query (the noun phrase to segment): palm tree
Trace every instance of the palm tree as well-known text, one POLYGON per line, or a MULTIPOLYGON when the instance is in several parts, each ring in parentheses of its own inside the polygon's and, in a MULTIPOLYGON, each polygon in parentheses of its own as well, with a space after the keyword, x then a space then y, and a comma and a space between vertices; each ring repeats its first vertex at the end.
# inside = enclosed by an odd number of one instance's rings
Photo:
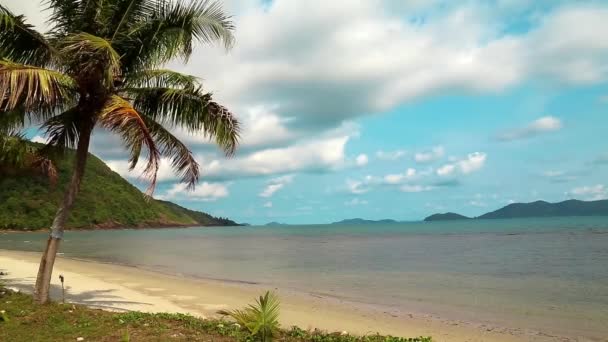
POLYGON ((46 0, 51 13, 48 32, 44 34, 38 32, 21 17, 0 4, 0 116, 18 116, 22 122, 41 124, 49 140, 46 148, 59 151, 75 147, 76 153, 72 176, 50 229, 50 235, 41 260, 34 294, 38 303, 46 303, 54 261, 67 219, 79 189, 85 168, 91 135, 97 126, 119 135, 129 153, 130 169, 136 168, 141 155, 146 159, 142 175, 151 181, 146 195, 153 194, 161 156, 170 158, 175 171, 191 190, 199 179, 199 166, 191 152, 170 130, 175 127, 212 138, 230 157, 238 145, 239 125, 232 113, 212 100, 211 94, 204 92, 198 78, 164 69, 162 65, 179 58, 187 62, 195 43, 221 43, 228 49, 232 44, 234 27, 230 18, 223 11, 220 3, 206 0, 187 3, 168 0, 46 0))

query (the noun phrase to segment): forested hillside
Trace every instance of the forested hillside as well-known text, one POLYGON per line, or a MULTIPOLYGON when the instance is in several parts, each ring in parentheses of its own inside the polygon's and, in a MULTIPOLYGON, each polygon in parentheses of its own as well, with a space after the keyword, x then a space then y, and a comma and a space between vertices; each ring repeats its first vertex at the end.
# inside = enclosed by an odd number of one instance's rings
MULTIPOLYGON (((232 220, 214 217, 205 213, 189 210, 174 203, 154 200, 147 201, 139 190, 110 169, 104 162, 90 154, 81 190, 68 223, 68 228, 92 228, 146 227, 189 226, 201 225, 212 226, 237 225, 232 220)), ((56 185, 51 185, 47 179, 36 174, 13 170, 0 167, 0 229, 32 230, 49 228, 70 176, 72 158, 69 154, 63 160, 58 162, 59 179, 56 185)))

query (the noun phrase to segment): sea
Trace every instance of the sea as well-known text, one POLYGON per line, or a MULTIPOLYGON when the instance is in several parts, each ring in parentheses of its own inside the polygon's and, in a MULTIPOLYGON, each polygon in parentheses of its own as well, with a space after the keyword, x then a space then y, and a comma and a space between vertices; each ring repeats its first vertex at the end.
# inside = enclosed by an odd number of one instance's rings
MULTIPOLYGON (((308 293, 381 308, 389 312, 426 314, 432 317, 534 331, 557 331, 583 335, 592 332, 593 336, 608 336, 608 217, 563 217, 492 220, 475 220, 356 225, 316 225, 213 227, 170 229, 139 229, 80 231, 67 231, 61 250, 64 256, 128 265, 186 277, 212 279, 264 286, 308 293)), ((47 233, 2 233, 0 237, 0 249, 41 251, 47 238, 47 233)))

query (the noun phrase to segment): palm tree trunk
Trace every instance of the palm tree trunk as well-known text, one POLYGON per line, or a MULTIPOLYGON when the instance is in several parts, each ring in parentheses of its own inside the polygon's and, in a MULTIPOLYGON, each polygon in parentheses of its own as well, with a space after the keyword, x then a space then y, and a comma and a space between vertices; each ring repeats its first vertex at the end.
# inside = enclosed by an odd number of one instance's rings
POLYGON ((72 177, 64 196, 62 203, 57 212, 51 227, 51 232, 47 242, 46 248, 42 256, 37 277, 34 293, 35 301, 40 304, 44 304, 48 302, 50 285, 54 263, 61 239, 62 239, 66 221, 73 206, 76 196, 79 191, 82 178, 84 174, 88 153, 93 124, 85 124, 83 128, 80 132, 74 165, 72 177))

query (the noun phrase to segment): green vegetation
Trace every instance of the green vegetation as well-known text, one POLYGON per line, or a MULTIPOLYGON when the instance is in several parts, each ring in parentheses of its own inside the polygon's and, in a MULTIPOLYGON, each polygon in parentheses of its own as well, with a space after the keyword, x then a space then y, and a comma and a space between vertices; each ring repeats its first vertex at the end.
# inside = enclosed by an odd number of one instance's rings
POLYGON ((256 303, 249 306, 241 310, 237 309, 230 311, 220 311, 220 313, 231 317, 240 325, 245 327, 251 334, 251 336, 262 342, 270 342, 279 334, 279 298, 272 292, 266 292, 264 296, 260 296, 256 303))
MULTIPOLYGON (((93 228, 179 226, 192 225, 215 226, 236 225, 236 223, 227 219, 214 217, 205 213, 189 210, 170 202, 153 200, 147 201, 139 190, 110 169, 104 162, 90 154, 79 197, 68 220, 67 227, 84 229, 93 228)), ((54 217, 68 182, 73 161, 74 153, 68 152, 65 159, 57 161, 58 175, 57 184, 52 185, 45 176, 22 170, 0 168, 0 229, 35 230, 49 227, 54 217)))
POLYGON ((449 212, 447 213, 442 213, 434 214, 425 218, 424 221, 440 221, 459 220, 464 220, 469 219, 471 218, 455 213, 449 212))
MULTIPOLYGON (((35 304, 31 296, 13 292, 0 286, 0 311, 4 311, 0 323, 0 341, 24 342, 51 341, 76 341, 80 336, 86 341, 189 341, 249 342, 261 341, 242 326, 225 320, 201 319, 189 315, 161 313, 156 314, 136 312, 117 313, 88 308, 80 305, 52 303, 41 306, 35 304)), ((299 342, 307 341, 322 342, 432 342, 431 337, 403 338, 377 335, 359 336, 345 335, 338 333, 328 333, 316 330, 310 332, 293 326, 290 330, 279 330, 274 341, 299 342)))

